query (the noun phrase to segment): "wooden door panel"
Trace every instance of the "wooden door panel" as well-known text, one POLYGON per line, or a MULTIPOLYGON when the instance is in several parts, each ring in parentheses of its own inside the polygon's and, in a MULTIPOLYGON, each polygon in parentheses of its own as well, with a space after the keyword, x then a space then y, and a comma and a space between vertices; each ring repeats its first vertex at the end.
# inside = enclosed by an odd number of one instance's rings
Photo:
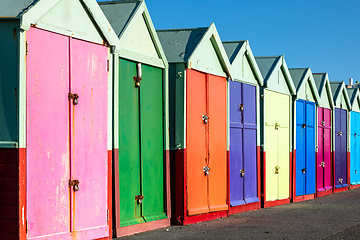
POLYGON ((187 204, 188 214, 191 215, 209 212, 208 201, 208 182, 202 167, 207 166, 206 129, 207 126, 202 119, 202 115, 206 115, 206 75, 194 70, 187 70, 186 94, 187 124, 187 142, 187 155, 186 164, 187 180, 186 178, 187 186, 187 204))
POLYGON ((108 110, 107 104, 108 100, 108 81, 107 69, 108 47, 75 39, 70 39, 70 53, 71 69, 70 92, 79 94, 79 102, 76 106, 71 102, 70 106, 71 146, 71 178, 79 181, 79 191, 73 193, 74 197, 73 214, 74 212, 74 230, 79 231, 92 228, 98 228, 98 231, 93 231, 89 238, 98 238, 108 236, 109 231, 107 224, 108 168, 107 138, 108 110))
POLYGON ((68 233, 70 220, 70 200, 68 183, 70 171, 69 166, 70 157, 69 146, 69 103, 68 99, 69 83, 69 38, 64 36, 37 29, 31 28, 27 33, 28 48, 27 63, 27 85, 26 89, 27 125, 27 210, 28 231, 27 235, 29 239, 46 235, 51 236, 61 233, 68 233))
POLYGON ((223 77, 214 76, 209 74, 208 77, 208 96, 209 128, 209 161, 210 173, 208 177, 209 181, 209 201, 210 211, 228 210, 228 206, 226 201, 227 193, 227 119, 227 113, 226 109, 227 103, 227 80, 223 77))
POLYGON ((117 169, 119 176, 119 193, 115 193, 120 195, 120 226, 126 226, 143 222, 141 205, 136 202, 135 196, 142 194, 140 172, 141 174, 140 155, 140 129, 139 124, 140 120, 139 111, 139 89, 135 87, 135 83, 132 77, 137 76, 136 63, 122 59, 120 59, 119 66, 119 141, 119 169, 117 169))

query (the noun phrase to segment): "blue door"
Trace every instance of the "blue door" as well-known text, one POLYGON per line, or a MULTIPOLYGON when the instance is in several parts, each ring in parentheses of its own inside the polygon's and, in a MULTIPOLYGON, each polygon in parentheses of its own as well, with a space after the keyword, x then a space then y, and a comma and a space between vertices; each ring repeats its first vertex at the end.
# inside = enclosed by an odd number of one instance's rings
POLYGON ((256 87, 250 85, 237 82, 230 82, 230 202, 231 206, 236 206, 259 201, 257 194, 257 167, 256 142, 257 136, 256 113, 256 87))
POLYGON ((350 181, 352 185, 360 184, 360 131, 360 113, 351 111, 351 137, 350 143, 351 141, 350 158, 350 181))
POLYGON ((302 100, 297 100, 296 105, 296 172, 296 196, 306 195, 315 193, 315 103, 302 100))

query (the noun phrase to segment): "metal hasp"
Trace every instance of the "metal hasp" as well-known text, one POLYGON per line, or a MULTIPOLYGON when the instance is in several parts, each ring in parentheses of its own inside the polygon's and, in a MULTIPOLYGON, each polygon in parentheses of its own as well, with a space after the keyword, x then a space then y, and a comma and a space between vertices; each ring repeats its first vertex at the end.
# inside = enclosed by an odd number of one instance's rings
POLYGON ((306 123, 302 124, 302 128, 306 128, 306 124, 304 124, 306 123))
POLYGON ((304 174, 306 173, 306 168, 304 168, 300 171, 304 174))
POLYGON ((74 192, 75 191, 79 191, 79 180, 69 180, 69 187, 73 187, 74 192))
POLYGON ((323 121, 321 121, 321 125, 324 126, 325 126, 325 122, 323 121))
POLYGON ((245 169, 241 169, 240 172, 240 176, 243 177, 244 177, 245 173, 245 169))
POLYGON ((275 123, 275 130, 278 130, 280 126, 280 124, 279 123, 275 123))
POLYGON ((341 178, 339 178, 339 183, 342 184, 343 183, 343 179, 341 178))
POLYGON ((135 199, 137 203, 138 204, 142 204, 142 202, 144 198, 144 196, 142 195, 137 195, 136 194, 135 199))
POLYGON ((279 174, 279 171, 280 167, 279 166, 275 166, 275 174, 279 174))
POLYGON ((77 105, 78 103, 79 95, 75 93, 76 94, 70 93, 68 95, 68 99, 71 100, 72 98, 73 102, 73 105, 77 105))
POLYGON ((207 124, 208 122, 209 117, 206 115, 202 115, 202 119, 204 122, 204 124, 207 124))
POLYGON ((209 175, 210 167, 206 166, 203 167, 203 171, 205 174, 205 176, 209 175))
POLYGON ((239 108, 242 113, 244 110, 244 104, 239 104, 239 108))
POLYGON ((135 82, 135 87, 138 88, 140 87, 140 83, 142 79, 140 77, 134 76, 133 79, 135 82))
POLYGON ((323 160, 320 165, 321 167, 325 167, 325 162, 323 160))
POLYGON ((340 130, 338 133, 339 136, 342 136, 342 132, 340 130))

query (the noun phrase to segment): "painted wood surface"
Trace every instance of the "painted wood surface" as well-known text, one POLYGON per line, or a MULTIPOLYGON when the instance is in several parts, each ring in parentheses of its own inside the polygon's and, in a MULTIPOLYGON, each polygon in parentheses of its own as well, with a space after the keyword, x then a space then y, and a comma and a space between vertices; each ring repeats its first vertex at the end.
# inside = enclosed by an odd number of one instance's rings
POLYGON ((187 70, 187 102, 187 162, 186 166, 187 178, 187 207, 189 216, 197 214, 223 210, 227 210, 226 198, 227 178, 226 123, 226 79, 223 77, 218 77, 193 70, 187 70), (206 124, 202 117, 205 114, 209 117, 206 124), (210 167, 209 173, 204 172, 204 167, 210 167))
POLYGON ((316 168, 317 172, 317 191, 320 192, 332 189, 332 182, 333 176, 332 165, 332 161, 331 154, 332 156, 331 145, 332 126, 331 115, 331 110, 326 108, 318 107, 318 120, 317 125, 318 135, 317 133, 318 139, 318 147, 316 168))
POLYGON ((343 109, 335 108, 335 187, 338 188, 348 186, 347 181, 347 110, 343 109))
POLYGON ((120 169, 117 169, 119 177, 119 192, 117 193, 120 197, 120 216, 116 216, 120 221, 120 227, 166 218, 164 189, 165 185, 164 168, 163 116, 162 99, 163 94, 162 81, 162 70, 145 65, 141 65, 142 73, 142 78, 139 89, 135 87, 135 82, 133 77, 137 75, 137 66, 135 62, 120 59, 119 66, 119 152, 118 165, 120 169), (134 198, 139 195, 144 196, 141 204, 134 198))
POLYGON ((350 182, 353 185, 360 184, 360 113, 358 112, 351 111, 350 114, 350 122, 351 126, 350 139, 350 182))
POLYGON ((299 99, 296 102, 296 167, 296 196, 306 195, 315 193, 315 103, 299 99))
POLYGON ((238 205, 251 203, 259 201, 257 194, 257 163, 256 142, 257 138, 256 107, 256 88, 257 87, 235 81, 230 83, 230 202, 231 206, 238 206, 238 205))
POLYGON ((109 236, 109 228, 107 224, 107 162, 107 69, 106 64, 108 56, 108 51, 106 47, 89 43, 38 29, 31 28, 27 33, 28 48, 27 65, 27 199, 28 239, 37 238, 57 239, 61 237, 67 239, 75 236, 80 239, 89 238, 100 238, 109 236), (79 96, 79 104, 75 106, 68 96, 70 91, 75 91, 79 96), (69 179, 79 179, 79 191, 75 192, 69 185, 69 179))
POLYGON ((265 172, 266 170, 265 185, 266 188, 265 193, 266 197, 265 201, 271 201, 289 198, 290 194, 290 161, 289 157, 290 141, 290 109, 289 96, 271 91, 265 89, 265 127, 266 157, 265 172))

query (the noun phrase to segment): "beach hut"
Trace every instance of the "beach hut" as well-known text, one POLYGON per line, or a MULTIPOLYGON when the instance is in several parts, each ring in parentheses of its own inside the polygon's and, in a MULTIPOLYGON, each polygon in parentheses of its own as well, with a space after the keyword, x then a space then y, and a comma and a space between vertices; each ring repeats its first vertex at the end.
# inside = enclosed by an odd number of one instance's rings
POLYGON ((114 134, 113 142, 114 146, 114 236, 119 237, 170 225, 169 157, 168 104, 167 96, 168 88, 168 64, 144 1, 131 0, 129 1, 112 1, 98 2, 101 8, 116 33, 116 50, 113 54, 114 60, 114 134))
POLYGON ((334 177, 335 187, 334 192, 348 190, 349 176, 349 161, 348 138, 348 113, 350 112, 351 106, 344 82, 329 82, 332 90, 335 109, 334 114, 334 132, 333 130, 334 138, 334 150, 335 159, 334 157, 335 173, 334 177))
POLYGON ((0 239, 110 239, 111 229, 111 118, 111 68, 110 47, 114 41, 109 32, 111 28, 95 0, 58 0, 54 1, 0 0, 0 21, 0 60, 0 129, 0 239))
POLYGON ((316 133, 316 105, 319 99, 319 96, 315 82, 310 68, 291 68, 289 70, 296 88, 296 98, 293 104, 293 108, 296 113, 293 118, 294 124, 294 138, 293 143, 294 147, 293 156, 293 188, 292 186, 293 193, 292 198, 293 202, 311 199, 315 198, 316 188, 316 165, 315 160, 316 151, 315 147, 316 133))
POLYGON ((229 214, 234 214, 239 212, 257 209, 261 208, 260 195, 260 101, 259 88, 263 83, 263 78, 253 55, 248 41, 236 41, 232 42, 222 42, 231 64, 234 80, 229 83, 229 104, 230 126, 229 124, 230 144, 229 175, 229 214))
POLYGON ((292 117, 293 113, 292 104, 292 96, 296 94, 296 90, 292 79, 283 55, 271 57, 255 57, 256 60, 264 79, 264 84, 261 89, 262 123, 262 164, 262 203, 263 207, 267 207, 289 203, 291 190, 291 172, 292 146, 291 142, 292 136, 292 117))
POLYGON ((347 88, 347 90, 351 105, 351 110, 349 115, 350 137, 349 136, 350 142, 350 187, 351 189, 360 187, 360 93, 358 88, 347 88))
POLYGON ((183 225, 227 216, 228 207, 227 198, 227 175, 228 141, 227 107, 228 77, 232 77, 230 71, 230 64, 214 24, 209 27, 189 29, 159 30, 157 32, 169 63, 170 129, 171 166, 172 223, 183 225))
POLYGON ((317 113, 317 143, 316 166, 316 197, 319 197, 333 193, 333 178, 334 180, 333 172, 334 168, 333 163, 334 163, 332 151, 333 147, 332 145, 333 139, 332 135, 333 123, 333 112, 334 108, 333 97, 330 85, 329 78, 327 73, 314 73, 313 75, 315 83, 317 87, 318 93, 320 97, 318 102, 317 113))

